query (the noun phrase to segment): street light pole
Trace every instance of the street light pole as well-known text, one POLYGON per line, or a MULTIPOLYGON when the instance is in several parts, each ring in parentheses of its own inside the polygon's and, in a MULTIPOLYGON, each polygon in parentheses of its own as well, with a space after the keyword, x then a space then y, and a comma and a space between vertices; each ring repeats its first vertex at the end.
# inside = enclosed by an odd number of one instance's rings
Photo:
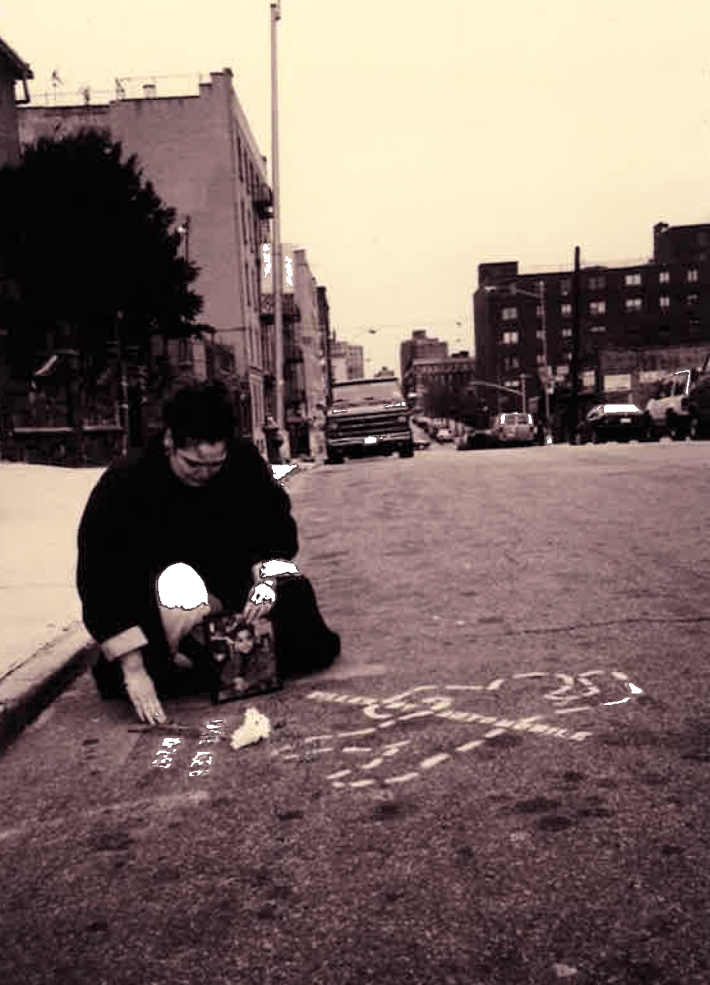
POLYGON ((276 0, 271 6, 271 66, 272 128, 272 184, 273 206, 272 237, 272 276, 273 298, 275 380, 276 422, 284 443, 282 447, 285 458, 290 458, 284 415, 284 377, 282 300, 281 287, 282 280, 281 259, 280 197, 279 176, 278 101, 277 56, 277 34, 276 23, 281 19, 280 0, 276 0))
POLYGON ((544 369, 544 383, 545 428, 549 429, 550 423, 549 418, 550 414, 549 401, 548 357, 545 296, 545 282, 541 279, 538 284, 539 292, 539 298, 541 310, 542 334, 544 369))

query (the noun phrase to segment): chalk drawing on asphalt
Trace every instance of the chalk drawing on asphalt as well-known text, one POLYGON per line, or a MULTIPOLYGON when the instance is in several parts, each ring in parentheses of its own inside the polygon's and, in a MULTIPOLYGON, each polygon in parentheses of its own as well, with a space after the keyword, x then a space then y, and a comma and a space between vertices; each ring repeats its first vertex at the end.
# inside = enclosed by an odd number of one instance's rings
POLYGON ((398 785, 411 782, 464 755, 474 751, 496 737, 508 733, 526 733, 574 742, 584 742, 593 732, 565 727, 543 720, 552 715, 570 715, 600 706, 625 703, 644 692, 621 671, 592 670, 576 675, 535 671, 515 674, 508 678, 498 678, 486 685, 419 685, 385 699, 317 690, 310 692, 306 699, 322 703, 359 707, 366 719, 373 724, 365 728, 308 736, 301 740, 307 752, 300 751, 292 744, 272 750, 271 755, 286 760, 313 760, 336 752, 344 762, 326 777, 333 787, 359 789, 377 784, 398 785), (483 734, 471 739, 463 735, 446 751, 432 752, 400 773, 392 767, 391 761, 401 753, 411 751, 412 740, 408 739, 377 746, 377 735, 383 730, 425 719, 439 719, 462 725, 489 726, 483 734), (454 700, 469 695, 474 698, 486 692, 496 692, 505 696, 506 685, 513 681, 543 682, 545 678, 553 678, 553 688, 543 692, 541 700, 548 702, 549 709, 523 717, 484 714, 455 706, 454 700), (618 700, 600 701, 602 697, 611 696, 614 689, 626 695, 618 700), (340 742, 367 737, 367 743, 340 742))

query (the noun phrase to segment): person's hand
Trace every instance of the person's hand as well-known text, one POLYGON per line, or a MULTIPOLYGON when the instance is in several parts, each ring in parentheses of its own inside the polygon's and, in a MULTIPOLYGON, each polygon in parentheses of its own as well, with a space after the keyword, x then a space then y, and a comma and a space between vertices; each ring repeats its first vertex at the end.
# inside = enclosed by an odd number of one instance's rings
POLYGON ((159 607, 163 626, 168 642, 171 654, 178 653, 180 640, 185 636, 207 616, 213 611, 209 604, 204 604, 191 609, 184 609, 178 606, 174 607, 166 607, 161 604, 159 607))
POLYGON ((131 702, 140 720, 150 725, 167 723, 168 718, 156 693, 154 683, 144 666, 141 651, 135 651, 123 657, 121 661, 126 691, 131 702))
POLYGON ((254 586, 251 593, 242 615, 243 620, 248 624, 252 624, 259 618, 267 617, 270 613, 276 600, 276 594, 272 585, 265 582, 260 582, 254 586))

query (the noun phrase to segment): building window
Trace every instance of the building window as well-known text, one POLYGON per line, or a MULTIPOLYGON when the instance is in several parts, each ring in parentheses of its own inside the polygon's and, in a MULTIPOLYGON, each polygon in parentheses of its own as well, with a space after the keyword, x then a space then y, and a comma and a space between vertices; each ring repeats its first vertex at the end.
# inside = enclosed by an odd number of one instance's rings
POLYGON ((585 388, 594 389, 596 384, 596 374, 594 370, 589 371, 584 371, 582 374, 582 386, 585 388))
POLYGON ((536 315, 538 318, 542 318, 544 313, 542 305, 537 305, 536 308, 536 315))
POLYGON ((544 366, 545 362, 545 358, 543 354, 539 353, 541 354, 537 354, 536 361, 538 366, 544 366))
POLYGON ((627 312, 632 311, 640 311, 642 308, 642 298, 626 298, 625 301, 625 309, 627 312))
POLYGON ((507 307, 502 309, 501 316, 502 321, 512 321, 517 320, 517 307, 507 307))
POLYGON ((572 313, 572 305, 569 303, 561 303, 561 313, 562 317, 571 317, 572 313))
POLYGON ((662 295, 659 299, 659 305, 661 309, 666 309, 670 307, 670 297, 666 295, 662 295))
POLYGON ((687 282, 698 282, 698 269, 692 268, 687 271, 687 282))
POLYGON ((591 301, 589 304, 589 310, 591 315, 602 315, 606 313, 606 304, 604 300, 600 301, 591 301))
POLYGON ((563 358, 568 362, 570 362, 572 358, 572 353, 568 351, 563 354, 563 358))
POLYGON ((504 345, 513 345, 518 344, 519 340, 519 335, 518 331, 507 331, 503 333, 503 341, 502 339, 504 345))
POLYGON ((689 294, 686 300, 687 306, 692 307, 698 305, 699 298, 697 294, 689 294))
POLYGON ((545 331, 540 329, 536 331, 536 338, 541 341, 545 341, 545 331))
POLYGON ((669 271, 660 271, 659 274, 659 283, 670 283, 670 275, 669 271))
POLYGON ((588 280, 588 288, 592 291, 598 291, 605 290, 606 284, 605 276, 601 275, 590 276, 588 280))
POLYGON ((562 337, 563 337, 567 338, 572 336, 572 329, 569 327, 564 327, 562 330, 562 337))
POLYGON ((566 278, 559 281, 559 291, 562 296, 568 296, 571 291, 571 280, 566 278))
POLYGON ((602 325, 592 325, 590 329, 591 333, 602 333, 606 331, 606 326, 602 325))
POLYGON ((626 287, 636 286, 640 286, 642 283, 642 278, 640 273, 633 273, 629 274, 625 274, 624 283, 626 287))

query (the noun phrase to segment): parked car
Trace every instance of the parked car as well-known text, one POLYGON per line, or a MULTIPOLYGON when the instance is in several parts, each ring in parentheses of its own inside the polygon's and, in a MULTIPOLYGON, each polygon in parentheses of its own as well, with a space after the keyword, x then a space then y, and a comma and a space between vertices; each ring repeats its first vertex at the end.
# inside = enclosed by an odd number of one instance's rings
POLYGON ((644 415, 635 404, 602 404, 592 408, 577 429, 577 443, 586 444, 589 440, 596 444, 612 440, 627 442, 633 439, 643 440, 645 433, 644 415))
POLYGON ((532 415, 520 412, 501 414, 496 420, 491 430, 494 438, 499 443, 508 445, 521 444, 533 444, 535 439, 535 428, 532 415))
POLYGON ((645 434, 647 440, 659 440, 662 435, 667 434, 674 440, 684 440, 689 432, 690 418, 686 400, 692 384, 697 380, 698 370, 685 369, 669 374, 660 380, 655 395, 649 399, 644 412, 645 434))
POLYGON ((446 427, 442 427, 437 429, 435 436, 436 440, 441 443, 451 442, 455 439, 450 429, 446 427))
POLYGON ((710 354, 691 385, 687 397, 683 398, 683 408, 688 414, 688 429, 691 439, 696 440, 710 437, 710 354))
POLYGON ((414 446, 416 450, 425 450, 429 448, 431 444, 430 440, 424 436, 414 437, 414 446))

